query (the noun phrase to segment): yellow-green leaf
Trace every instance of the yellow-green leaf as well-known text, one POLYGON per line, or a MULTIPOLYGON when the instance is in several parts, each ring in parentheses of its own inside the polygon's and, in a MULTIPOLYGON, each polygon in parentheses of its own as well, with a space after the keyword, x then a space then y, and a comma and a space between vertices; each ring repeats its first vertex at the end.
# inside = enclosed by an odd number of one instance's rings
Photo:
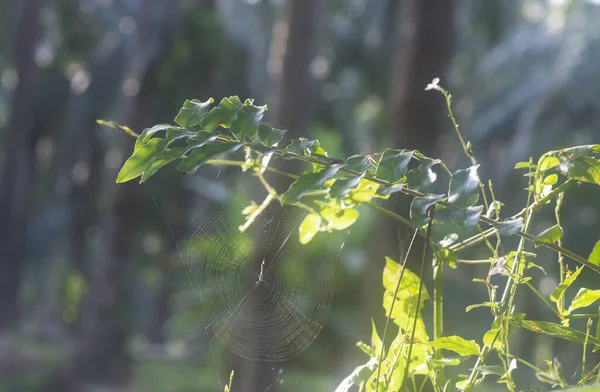
POLYGON ((301 244, 308 244, 314 237, 318 232, 320 228, 321 222, 321 217, 319 214, 311 213, 306 216, 302 222, 299 228, 299 240, 301 244))
POLYGON ((459 336, 448 336, 439 338, 432 342, 423 343, 428 345, 437 349, 442 349, 449 350, 455 352, 461 356, 480 355, 480 348, 478 344, 473 340, 468 341, 463 338, 459 336))
MULTIPOLYGON (((586 335, 585 333, 563 325, 549 322, 527 320, 511 319, 511 324, 517 326, 527 329, 534 332, 543 334, 577 343, 583 344, 586 340, 586 335)), ((587 344, 600 345, 600 342, 594 336, 587 336, 587 344)))
POLYGON ((347 228, 353 224, 358 219, 359 215, 359 211, 355 209, 350 208, 344 209, 324 208, 321 210, 321 214, 324 219, 328 221, 327 227, 336 230, 343 230, 347 228))
POLYGON ((210 109, 210 107, 214 101, 211 97, 207 101, 203 102, 195 99, 193 100, 186 100, 184 104, 179 113, 175 119, 175 122, 183 127, 191 127, 201 122, 204 118, 210 109))
POLYGON ((574 310, 581 308, 586 307, 592 304, 600 298, 600 290, 592 290, 585 288, 581 288, 573 300, 568 310, 570 314, 574 310))
POLYGON ((581 272, 583 270, 583 266, 579 268, 576 271, 568 277, 561 283, 559 284, 551 295, 550 297, 552 301, 557 302, 568 288, 575 280, 581 272))
POLYGON ((598 241, 595 245, 593 249, 588 258, 588 262, 595 265, 600 266, 600 241, 598 241))
POLYGON ((153 138, 144 144, 136 145, 136 146, 132 155, 124 164, 117 176, 117 183, 121 183, 126 182, 141 176, 157 157, 160 152, 165 148, 167 141, 159 138, 153 138))
POLYGON ((558 225, 554 225, 540 233, 536 236, 534 240, 536 244, 547 243, 554 243, 559 240, 563 236, 563 232, 562 228, 558 225))

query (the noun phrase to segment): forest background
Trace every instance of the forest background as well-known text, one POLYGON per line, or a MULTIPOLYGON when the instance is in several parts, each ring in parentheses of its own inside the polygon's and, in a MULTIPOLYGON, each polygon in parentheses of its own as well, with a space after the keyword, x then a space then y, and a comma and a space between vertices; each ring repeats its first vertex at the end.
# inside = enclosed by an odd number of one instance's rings
MULTIPOLYGON (((116 174, 133 146, 128 136, 97 124, 96 119, 114 120, 139 132, 147 126, 172 121, 185 99, 238 95, 270 106, 266 119, 292 136, 318 139, 331 155, 343 157, 394 148, 413 148, 453 166, 467 162, 446 115, 443 98, 424 89, 436 76, 453 92, 457 119, 482 164, 480 176, 494 180, 496 196, 512 214, 524 201, 511 198, 527 182, 512 170, 515 163, 566 146, 597 143, 600 133, 597 70, 600 65, 600 6, 593 1, 401 0, 2 0, 0 20, 0 390, 62 390, 78 383, 132 387, 136 391, 181 391, 222 390, 231 369, 237 369, 235 381, 249 391, 330 391, 365 358, 354 343, 370 337, 371 319, 383 320, 381 275, 387 254, 398 255, 398 228, 370 211, 361 211, 361 226, 351 231, 337 263, 335 296, 324 328, 316 342, 294 361, 276 364, 246 362, 209 341, 205 334, 179 329, 177 320, 185 315, 184 299, 190 295, 176 266, 180 257, 176 246, 205 216, 226 206, 233 195, 252 194, 236 168, 205 167, 192 177, 166 167, 145 185, 115 183, 116 174)), ((566 247, 585 255, 600 233, 600 191, 572 192, 565 202, 566 247)), ((481 321, 475 312, 465 314, 464 308, 472 303, 472 286, 464 284, 484 273, 477 269, 450 271, 446 283, 447 330, 468 337, 480 336, 489 320, 481 321)), ((515 335, 532 362, 558 356, 568 365, 570 356, 579 356, 566 345, 544 336, 515 335)), ((546 311, 533 301, 520 304, 526 313, 542 320, 546 311)), ((548 275, 539 277, 549 293, 555 286, 552 261, 544 264, 548 275)), ((597 281, 583 276, 580 284, 599 289, 597 281)), ((530 373, 525 382, 545 389, 530 373)), ((407 206, 399 199, 398 212, 407 206)))

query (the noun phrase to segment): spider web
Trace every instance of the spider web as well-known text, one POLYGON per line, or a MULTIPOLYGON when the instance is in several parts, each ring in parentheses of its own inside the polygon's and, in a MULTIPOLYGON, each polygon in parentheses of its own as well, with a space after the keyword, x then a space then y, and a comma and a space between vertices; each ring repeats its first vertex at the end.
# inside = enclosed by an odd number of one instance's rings
POLYGON ((211 215, 197 228, 184 248, 184 261, 190 282, 202 315, 206 321, 206 330, 233 352, 246 359, 277 362, 291 359, 302 353, 317 337, 322 328, 333 296, 335 255, 323 241, 314 240, 305 246, 299 243, 298 228, 304 214, 299 208, 281 206, 276 202, 272 202, 243 233, 238 229, 245 221, 241 207, 236 207, 211 215))

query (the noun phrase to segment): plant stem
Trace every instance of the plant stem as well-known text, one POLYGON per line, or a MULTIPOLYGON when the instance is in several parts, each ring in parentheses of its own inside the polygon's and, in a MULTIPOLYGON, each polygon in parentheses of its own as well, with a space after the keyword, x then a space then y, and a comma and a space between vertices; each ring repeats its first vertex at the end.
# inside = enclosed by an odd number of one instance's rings
POLYGON ((557 317, 562 318, 560 313, 557 310, 539 291, 539 290, 529 282, 525 282, 525 283, 544 303, 554 312, 557 317))
POLYGON ((386 215, 408 227, 410 229, 418 232, 422 237, 426 237, 418 228, 418 227, 409 220, 397 214, 392 211, 380 206, 377 204, 370 202, 363 202, 362 204, 366 205, 375 210, 386 215))
MULTIPOLYGON (((463 137, 458 124, 453 113, 452 106, 452 95, 446 90, 439 86, 437 86, 436 90, 440 91, 445 98, 447 107, 447 110, 452 123, 465 154, 469 159, 472 166, 479 165, 472 150, 469 143, 465 141, 463 137)), ((479 185, 484 204, 486 211, 488 210, 489 206, 483 183, 479 180, 479 185)))
POLYGON ((419 315, 419 306, 423 289, 423 282, 425 266, 428 248, 431 238, 431 230, 434 216, 435 204, 433 204, 428 210, 429 221, 427 227, 425 244, 422 256, 421 268, 419 278, 419 287, 417 296, 414 320, 412 325, 410 341, 407 356, 407 361, 405 368, 404 375, 400 389, 402 392, 405 381, 408 376, 411 359, 412 350, 414 343, 414 336, 417 322, 419 315))
MULTIPOLYGON (((561 228, 560 211, 564 197, 564 192, 557 195, 556 199, 555 216, 557 225, 561 228)), ((564 279, 564 258, 561 252, 558 252, 559 276, 559 284, 563 283, 564 279)), ((560 296, 557 303, 558 309, 561 314, 565 313, 564 312, 564 291, 560 296)), ((557 245, 562 247, 562 238, 558 238, 557 245)))
POLYGON ((384 345, 388 327, 395 304, 399 289, 405 270, 406 262, 410 253, 416 237, 419 230, 415 230, 412 238, 406 253, 404 257, 396 284, 392 301, 389 312, 387 316, 383 334, 382 337, 382 346, 379 354, 379 358, 377 378, 377 389, 379 389, 380 378, 381 374, 381 366, 383 359, 384 345))
MULTIPOLYGON (((434 340, 440 339, 443 335, 443 270, 444 260, 439 260, 434 257, 433 260, 433 273, 434 287, 433 306, 434 340)), ((434 357, 437 361, 442 359, 442 354, 441 350, 437 349, 434 352, 434 357)))

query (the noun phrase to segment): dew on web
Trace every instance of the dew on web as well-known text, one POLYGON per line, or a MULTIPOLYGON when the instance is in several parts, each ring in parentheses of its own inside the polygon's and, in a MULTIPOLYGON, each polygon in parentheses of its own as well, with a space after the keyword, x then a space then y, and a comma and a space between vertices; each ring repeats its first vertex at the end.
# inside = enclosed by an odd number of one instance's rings
MULTIPOLYGON (((192 289, 205 322, 207 331, 234 353, 246 359, 277 362, 292 359, 304 351, 317 337, 323 326, 333 296, 335 255, 324 241, 314 240, 306 245, 300 245, 298 237, 298 228, 305 211, 292 207, 282 207, 276 202, 272 202, 243 233, 238 229, 246 222, 240 206, 212 215, 201 224, 183 247, 183 259, 192 289)), ((280 367, 278 374, 284 373, 280 367)))

